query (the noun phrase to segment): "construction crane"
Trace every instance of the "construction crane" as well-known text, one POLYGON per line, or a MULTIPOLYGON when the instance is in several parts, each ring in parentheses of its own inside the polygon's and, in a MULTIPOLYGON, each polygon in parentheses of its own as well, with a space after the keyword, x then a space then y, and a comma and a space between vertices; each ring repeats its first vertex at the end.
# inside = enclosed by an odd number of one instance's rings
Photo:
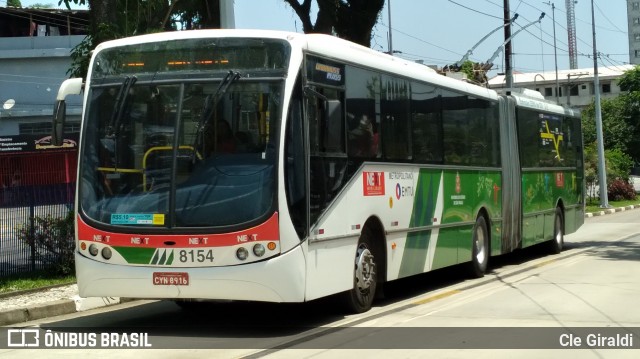
POLYGON ((567 27, 568 37, 569 54, 570 64, 570 69, 577 69, 578 65, 577 56, 576 25, 575 16, 575 4, 578 2, 574 0, 566 0, 567 27))

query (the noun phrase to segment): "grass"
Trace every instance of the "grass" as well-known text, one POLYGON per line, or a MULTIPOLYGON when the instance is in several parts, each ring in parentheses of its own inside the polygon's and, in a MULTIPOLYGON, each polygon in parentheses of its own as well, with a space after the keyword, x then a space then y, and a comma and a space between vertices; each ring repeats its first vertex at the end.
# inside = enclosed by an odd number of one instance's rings
MULTIPOLYGON (((600 206, 598 198, 587 199, 586 211, 587 213, 592 212, 598 212, 604 210, 600 206)), ((640 205, 640 198, 635 200, 611 201, 608 202, 611 208, 624 207, 630 205, 640 205)))
POLYGON ((17 275, 0 278, 0 293, 6 293, 40 288, 57 285, 70 284, 75 283, 76 280, 75 275, 58 275, 45 272, 35 272, 21 275, 17 275))

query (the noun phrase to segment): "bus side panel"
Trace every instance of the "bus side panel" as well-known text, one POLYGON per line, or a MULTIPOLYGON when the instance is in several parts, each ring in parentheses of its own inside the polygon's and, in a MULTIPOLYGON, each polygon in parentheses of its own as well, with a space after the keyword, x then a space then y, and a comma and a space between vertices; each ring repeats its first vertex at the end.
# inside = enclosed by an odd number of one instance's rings
MULTIPOLYGON (((359 236, 367 220, 374 218, 380 221, 384 229, 393 230, 404 229, 408 227, 411 214, 417 170, 414 166, 375 164, 366 164, 355 173, 330 205, 312 227, 307 258, 307 278, 306 299, 310 300, 348 290, 353 287, 354 262, 359 236)), ((394 253, 404 246, 404 240, 391 234, 385 238, 385 233, 380 233, 379 241, 384 241, 388 258, 397 258, 394 253), (391 243, 395 243, 396 251, 391 248, 391 243)))
POLYGON ((338 240, 331 240, 309 243, 309 251, 307 257, 307 273, 306 300, 312 300, 351 289, 353 286, 353 280, 354 260, 356 251, 357 237, 351 237, 338 240))
POLYGON ((436 250, 436 254, 433 259, 432 270, 453 265, 470 260, 471 256, 471 238, 473 225, 468 226, 442 229, 440 231, 440 238, 436 250))
POLYGON ((537 170, 523 173, 523 208, 524 212, 523 235, 523 247, 527 247, 553 238, 555 213, 556 207, 561 200, 564 209, 565 233, 573 233, 581 224, 577 216, 583 216, 580 186, 574 171, 567 170, 559 171, 537 170))
MULTIPOLYGON (((446 225, 454 223, 459 226, 440 230, 446 236, 456 236, 457 255, 455 263, 462 263, 470 261, 472 256, 472 232, 475 222, 481 211, 485 211, 488 216, 487 221, 492 239, 492 243, 499 246, 502 223, 502 198, 501 193, 503 185, 501 172, 497 170, 445 170, 444 175, 444 198, 445 208, 442 219, 442 224, 446 225)), ((434 263, 434 268, 446 263, 434 263)))

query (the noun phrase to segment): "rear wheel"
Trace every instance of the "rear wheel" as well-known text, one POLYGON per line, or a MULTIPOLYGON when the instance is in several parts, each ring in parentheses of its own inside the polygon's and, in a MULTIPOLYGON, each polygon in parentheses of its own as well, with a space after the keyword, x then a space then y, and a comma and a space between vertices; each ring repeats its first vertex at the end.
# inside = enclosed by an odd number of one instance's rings
POLYGON ((476 220, 476 222, 473 228, 472 247, 472 259, 470 265, 470 273, 475 278, 483 277, 487 269, 489 254, 489 238, 486 220, 483 216, 479 216, 476 220))
POLYGON ((554 232, 552 240, 548 242, 549 244, 549 249, 551 253, 556 254, 560 253, 562 251, 564 244, 564 237, 563 214, 561 208, 556 208, 554 219, 554 232))
POLYGON ((343 294, 346 306, 349 311, 357 313, 361 313, 370 310, 375 296, 377 285, 377 259, 373 250, 372 239, 372 234, 369 228, 365 227, 361 234, 355 256, 354 276, 354 284, 352 289, 343 294))

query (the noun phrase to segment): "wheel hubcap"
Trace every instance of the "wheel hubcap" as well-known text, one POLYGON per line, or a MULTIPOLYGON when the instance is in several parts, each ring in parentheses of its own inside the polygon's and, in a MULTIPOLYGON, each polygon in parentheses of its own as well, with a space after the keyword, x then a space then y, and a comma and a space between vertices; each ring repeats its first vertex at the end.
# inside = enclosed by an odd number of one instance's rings
POLYGON ((484 263, 485 257, 486 257, 485 248, 485 243, 486 239, 485 234, 481 227, 482 226, 477 226, 476 231, 476 239, 475 243, 477 250, 476 259, 478 263, 484 263))
POLYGON ((561 222, 560 218, 556 216, 555 222, 555 226, 556 230, 555 239, 558 244, 562 244, 563 240, 563 233, 561 229, 561 222))
POLYGON ((358 249, 356 260, 355 276, 356 282, 356 286, 359 292, 363 292, 364 293, 368 292, 374 283, 375 279, 375 271, 376 267, 373 255, 370 251, 366 246, 360 246, 358 249))

